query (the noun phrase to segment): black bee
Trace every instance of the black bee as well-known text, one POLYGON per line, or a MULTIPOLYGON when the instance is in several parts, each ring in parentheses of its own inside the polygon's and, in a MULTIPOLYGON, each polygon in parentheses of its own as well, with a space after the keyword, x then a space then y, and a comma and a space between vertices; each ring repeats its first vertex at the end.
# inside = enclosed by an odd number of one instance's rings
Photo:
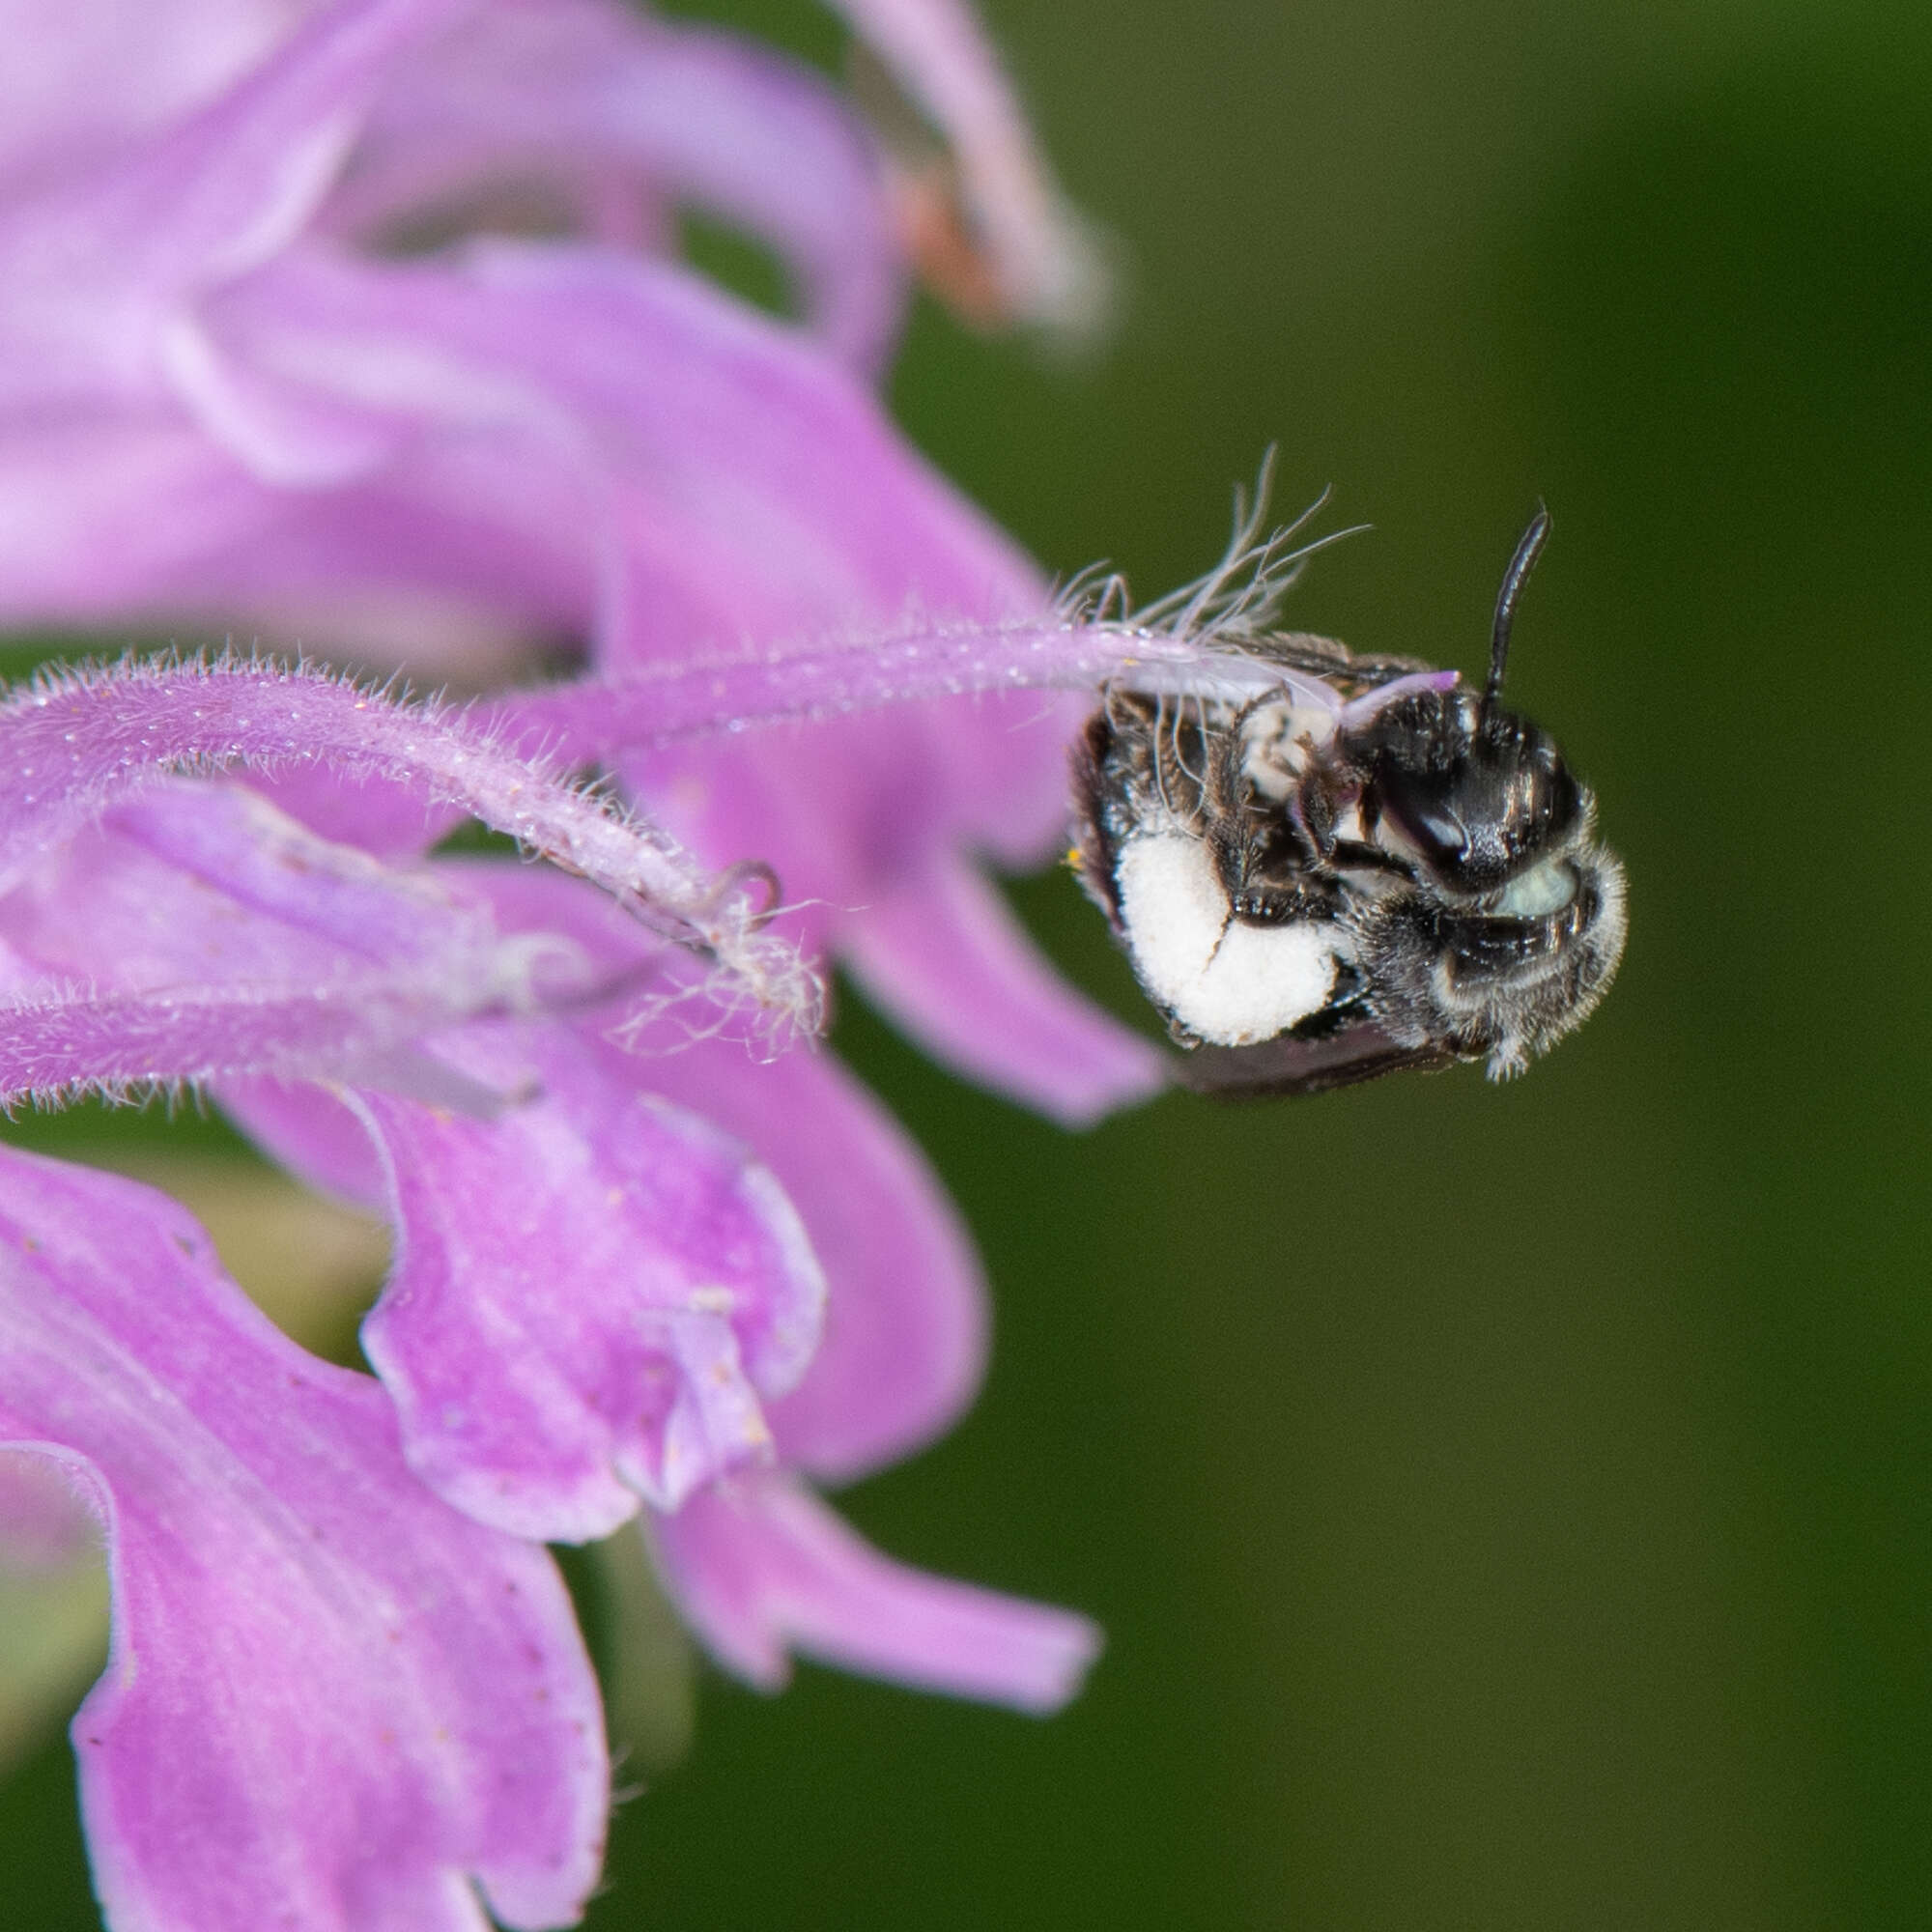
POLYGON ((1242 650, 1279 683, 1247 697, 1160 695, 1111 684, 1074 754, 1077 867, 1185 1055, 1180 1078, 1203 1092, 1309 1094, 1400 1070, 1486 1057, 1492 1078, 1510 1077, 1593 1011, 1612 980, 1626 940, 1625 872, 1597 838, 1595 802, 1546 731, 1499 702, 1516 605, 1549 526, 1541 511, 1518 545, 1496 603, 1489 677, 1480 692, 1413 659, 1355 656, 1332 640, 1295 633, 1246 639, 1242 650))

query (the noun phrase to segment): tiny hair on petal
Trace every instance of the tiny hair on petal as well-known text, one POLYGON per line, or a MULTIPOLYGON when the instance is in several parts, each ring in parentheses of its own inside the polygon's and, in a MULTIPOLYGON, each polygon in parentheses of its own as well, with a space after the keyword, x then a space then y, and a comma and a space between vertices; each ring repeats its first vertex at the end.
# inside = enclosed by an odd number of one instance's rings
POLYGON ((436 701, 412 702, 309 665, 230 655, 215 659, 128 656, 112 666, 93 665, 45 670, 0 704, 0 882, 11 882, 23 863, 105 810, 166 777, 242 769, 265 773, 314 762, 353 776, 378 776, 417 786, 433 803, 453 803, 539 856, 600 886, 650 929, 717 964, 706 991, 740 1001, 766 1016, 773 1031, 816 1029, 823 996, 815 977, 788 943, 762 929, 766 914, 729 874, 713 875, 651 821, 596 789, 557 777, 549 758, 518 753, 496 729, 436 701))
POLYGON ((1036 616, 978 622, 910 613, 895 626, 784 642, 766 649, 655 663, 610 676, 511 695, 495 702, 492 716, 512 733, 539 733, 559 756, 576 763, 783 724, 818 722, 895 705, 1026 690, 1093 691, 1114 680, 1153 696, 1178 694, 1236 700, 1287 686, 1313 704, 1333 705, 1334 697, 1321 682, 1261 656, 1252 647, 1270 628, 1308 556, 1362 527, 1348 528, 1297 544, 1293 540, 1325 503, 1325 494, 1290 524, 1268 531, 1264 523, 1273 457, 1269 452, 1253 492, 1236 490, 1234 533, 1223 554, 1204 576, 1142 607, 1133 606, 1122 576, 1098 565, 1070 579, 1057 600, 1036 616))

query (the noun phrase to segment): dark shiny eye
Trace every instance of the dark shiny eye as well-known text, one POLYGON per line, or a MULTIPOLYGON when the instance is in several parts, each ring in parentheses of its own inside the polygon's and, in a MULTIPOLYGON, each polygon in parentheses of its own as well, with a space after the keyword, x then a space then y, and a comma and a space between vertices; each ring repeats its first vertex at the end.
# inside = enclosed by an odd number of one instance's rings
POLYGON ((1376 791, 1382 813, 1415 850, 1431 872, 1444 878, 1458 878, 1470 857, 1472 843, 1469 827, 1462 813, 1461 772, 1434 773, 1385 771, 1376 791))
POLYGON ((1380 746, 1372 782, 1379 811, 1414 848, 1437 882, 1459 892, 1481 893, 1498 890, 1572 834, 1580 812, 1580 792, 1552 740, 1537 726, 1510 712, 1471 704, 1429 745, 1405 733, 1380 746))

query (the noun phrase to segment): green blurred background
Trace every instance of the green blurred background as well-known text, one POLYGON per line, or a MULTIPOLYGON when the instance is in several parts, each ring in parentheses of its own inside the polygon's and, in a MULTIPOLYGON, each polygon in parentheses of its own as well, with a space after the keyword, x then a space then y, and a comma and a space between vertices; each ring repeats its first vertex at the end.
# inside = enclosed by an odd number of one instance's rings
MULTIPOLYGON (((693 1751, 622 1811, 594 1927, 1825 1928, 1932 1924, 1932 1304, 1926 1282, 1927 631, 1932 583, 1932 14, 1920 4, 1489 5, 997 0, 987 10, 1069 187, 1122 244, 1129 299, 1107 356, 1070 371, 921 313, 893 387, 911 434, 1057 571, 1108 556, 1150 595, 1196 573, 1224 541, 1230 485, 1276 440, 1285 508, 1334 485, 1336 520, 1376 524, 1312 568, 1292 617, 1356 644, 1478 665, 1500 567, 1539 493, 1557 528, 1520 622, 1512 690, 1594 783, 1633 881, 1633 937, 1621 982, 1598 1018, 1522 1083, 1495 1090, 1474 1069, 1246 1111, 1176 1096, 1078 1138, 939 1076, 848 1001, 838 1038, 929 1150, 979 1232, 998 1292, 997 1357, 980 1406, 946 1443, 847 1496, 851 1516, 898 1555, 1092 1610, 1111 1644, 1082 1701, 1044 1724, 803 1670, 777 1701, 705 1678, 693 1751)), ((47 1932, 93 1926, 58 1731, 0 1798, 0 1921, 47 1932)), ((1064 873, 1016 888, 1024 911, 1074 977, 1131 1013, 1127 974, 1064 873)), ((839 34, 798 0, 711 11, 836 63, 839 34)))

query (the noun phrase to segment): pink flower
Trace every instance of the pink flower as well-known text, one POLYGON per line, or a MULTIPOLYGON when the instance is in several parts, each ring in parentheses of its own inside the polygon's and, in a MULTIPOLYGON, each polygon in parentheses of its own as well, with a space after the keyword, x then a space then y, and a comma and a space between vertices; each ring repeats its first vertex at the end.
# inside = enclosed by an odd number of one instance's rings
MULTIPOLYGON (((0 612, 28 622, 218 621, 474 675, 506 634, 581 642, 603 669, 925 617, 1017 618, 1040 612, 1046 591, 1028 560, 903 446, 860 377, 889 334, 898 273, 879 156, 825 87, 721 36, 638 20, 613 0, 334 0, 287 32, 282 9, 211 10, 207 33, 154 46, 138 11, 114 8, 68 68, 20 78, 11 201, 0 217, 0 612), (806 326, 779 327, 664 259, 590 240, 478 241, 419 260, 371 253, 371 240, 430 195, 443 208, 534 177, 595 236, 629 208, 647 241, 667 208, 693 198, 759 226, 796 272, 806 326), (79 132, 71 102, 84 75, 90 110, 79 132), (732 130, 764 129, 763 155, 732 130)), ((1084 1121, 1154 1084, 1153 1061, 1060 986, 965 859, 1035 864, 1061 831, 1065 717, 1029 702, 903 714, 895 724, 621 758, 620 770, 692 845, 721 866, 753 854, 778 869, 811 944, 837 943, 870 990, 945 1059, 1065 1118, 1084 1121)), ((969 26, 945 0, 899 0, 863 10, 914 86, 956 131, 967 189, 1020 302, 1047 303, 1045 266, 1069 252, 1003 87, 969 26)))
MULTIPOLYGON (((791 1044, 816 1030, 827 948, 943 1059, 1072 1122, 1151 1090, 1160 1064, 1050 976, 977 867, 1038 859, 1061 831, 1068 698, 1127 663, 1240 680, 1192 609, 1174 638, 1056 606, 1031 563, 903 445, 867 388, 897 318, 908 178, 821 81, 733 39, 585 0, 209 0, 171 9, 14 0, 0 100, 0 613, 40 624, 225 622, 486 682, 526 639, 581 648, 588 674, 452 712, 269 661, 145 662, 44 682, 0 704, 0 1100, 201 1086, 296 1175, 389 1215, 396 1260, 363 1333, 376 1382, 313 1362, 256 1317, 178 1208, 137 1185, 10 1153, 0 1164, 0 1443, 51 1459, 105 1531, 114 1594, 113 1661, 74 1724, 98 1888, 115 1927, 480 1927, 570 1923, 594 1878, 609 1784, 593 1682, 542 1541, 585 1541, 639 1520, 669 1594, 721 1664, 775 1686, 794 1650, 917 1685, 1045 1712, 1071 1694, 1097 1643, 1083 1618, 904 1570, 862 1544, 815 1495, 930 1441, 973 1397, 986 1347, 983 1285, 950 1204, 892 1121, 827 1057, 791 1044), (792 270, 799 324, 754 314, 665 256, 670 211, 694 200, 759 232, 792 270), (566 232, 395 254, 411 226, 458 231, 516 186, 566 232), (426 856, 465 817, 506 835, 550 867, 426 856), (566 773, 595 762, 617 782, 586 791, 566 773)), ((1004 313, 1071 318, 1091 288, 1072 229, 972 22, 945 0, 853 0, 849 10, 952 145, 949 185, 1004 313)))

